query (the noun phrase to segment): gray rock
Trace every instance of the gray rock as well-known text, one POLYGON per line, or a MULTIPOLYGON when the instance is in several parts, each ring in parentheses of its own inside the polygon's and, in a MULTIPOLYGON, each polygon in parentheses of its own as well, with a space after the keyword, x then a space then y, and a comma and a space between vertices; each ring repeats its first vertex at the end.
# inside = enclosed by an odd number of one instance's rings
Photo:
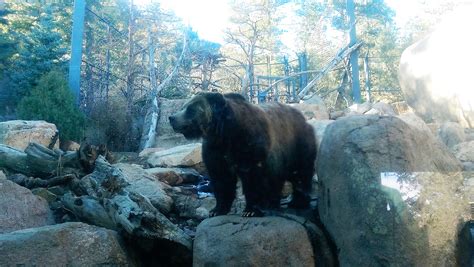
POLYGON ((119 235, 114 231, 81 223, 66 223, 55 225, 28 229, 0 235, 0 266, 113 266, 137 266, 134 262, 127 254, 127 252, 119 235))
POLYGON ((199 164, 202 162, 201 149, 201 143, 194 143, 192 144, 185 145, 174 147, 169 149, 151 153, 146 159, 146 161, 150 166, 155 167, 191 167, 199 164))
POLYGON ((172 195, 175 202, 174 210, 180 218, 188 218, 192 219, 201 220, 205 219, 209 217, 209 213, 215 206, 216 202, 214 197, 210 197, 198 198, 198 196, 193 194, 185 194, 176 192, 172 195))
POLYGON ((462 163, 463 167, 463 170, 467 172, 474 172, 474 162, 464 162, 462 163))
MULTIPOLYGON (((32 121, 14 120, 12 121, 0 122, 0 144, 4 144, 18 149, 23 150, 27 147, 30 142, 34 142, 38 143, 47 147, 50 144, 51 140, 58 130, 55 125, 44 121, 32 121)), ((60 147, 59 146, 57 141, 56 148, 60 147)))
POLYGON ((0 233, 6 233, 22 229, 53 224, 54 222, 53 216, 46 200, 38 196, 33 195, 31 191, 14 183, 14 182, 4 179, 0 179, 0 233))
POLYGON ((465 220, 467 204, 456 191, 461 183, 461 179, 439 173, 458 172, 462 168, 459 161, 433 136, 427 127, 412 119, 413 126, 396 117, 364 116, 344 117, 329 125, 319 151, 317 163, 317 172, 319 180, 319 211, 321 220, 339 248, 339 258, 341 266, 454 266, 454 244, 453 240, 456 236, 456 227, 465 220), (385 172, 400 172, 399 179, 393 178, 383 180, 385 172), (410 176, 410 172, 434 172, 433 175, 410 176))
POLYGON ((454 150, 456 156, 460 161, 465 162, 474 162, 474 141, 469 141, 471 142, 466 142, 458 144, 459 145, 454 146, 453 150, 454 150))
POLYGON ((413 111, 410 107, 405 101, 400 101, 402 102, 396 102, 391 104, 391 105, 393 109, 397 115, 401 115, 407 113, 413 113, 413 111))
POLYGON ((155 208, 156 208, 161 212, 165 214, 169 213, 173 205, 173 201, 171 197, 167 194, 165 189, 169 186, 157 180, 138 165, 122 163, 119 163, 112 166, 119 168, 123 173, 125 178, 130 185, 126 187, 128 191, 140 194, 148 198, 155 208))
POLYGON ((345 110, 344 111, 345 116, 357 115, 361 115, 367 112, 372 108, 372 104, 369 102, 363 102, 365 103, 358 104, 354 104, 349 107, 345 110))
POLYGON ((333 120, 316 120, 312 119, 314 120, 309 120, 308 123, 313 127, 316 137, 317 144, 318 150, 323 139, 325 131, 328 125, 329 125, 335 121, 333 120))
POLYGON ((44 199, 50 204, 57 200, 58 198, 59 197, 47 189, 45 188, 35 188, 30 191, 35 195, 38 196, 44 199))
POLYGON ((183 106, 190 99, 170 99, 160 98, 160 116, 158 122, 157 128, 158 130, 156 139, 154 143, 156 147, 163 149, 168 149, 177 146, 192 143, 192 141, 186 140, 182 134, 175 133, 170 124, 168 118, 175 113, 180 110, 183 106))
POLYGON ((429 138, 436 138, 436 133, 438 132, 439 126, 438 124, 432 124, 434 123, 426 124, 420 117, 413 113, 406 113, 398 116, 396 117, 400 119, 411 127, 418 130, 425 134, 429 135, 429 138))
POLYGON ((465 133, 466 141, 474 141, 474 128, 465 128, 464 131, 465 129, 465 133))
POLYGON ((396 114, 391 105, 383 102, 376 102, 378 103, 373 103, 371 109, 364 113, 364 114, 369 115, 388 115, 395 116, 396 114))
POLYGON ((2 180, 6 180, 6 177, 4 173, 2 173, 4 172, 0 170, 0 182, 2 180))
POLYGON ((439 130, 438 135, 441 140, 447 147, 451 148, 460 143, 465 142, 466 138, 465 134, 464 129, 460 124, 453 122, 446 122, 441 125, 441 126, 439 130))
POLYGON ((315 266, 315 261, 314 254, 308 234, 305 228, 298 222, 280 217, 246 218, 238 216, 218 216, 204 221, 198 226, 194 243, 193 260, 193 266, 306 266, 315 266))
POLYGON ((159 129, 158 134, 159 136, 174 135, 175 133, 169 122, 169 117, 180 110, 189 99, 169 99, 161 98, 159 99, 160 103, 160 115, 157 127, 159 129))
MULTIPOLYGON (((326 106, 323 101, 318 101, 306 101, 302 103, 298 103, 292 104, 289 105, 301 111, 301 113, 305 116, 306 120, 314 119, 319 120, 328 120, 329 118, 329 114, 326 106)), ((310 99, 311 100, 315 97, 310 99)))
POLYGON ((451 30, 456 28, 467 29, 465 25, 472 25, 474 21, 472 14, 474 10, 472 3, 468 8, 463 8, 453 12, 449 18, 436 27, 435 31, 425 38, 408 47, 403 53, 400 60, 399 75, 399 80, 402 91, 409 105, 427 122, 440 122, 452 121, 460 123, 464 127, 474 127, 474 92, 471 79, 471 71, 466 62, 472 62, 474 58, 474 53, 471 48, 474 44, 474 40, 460 31, 451 30), (459 66, 458 68, 446 66, 459 66))

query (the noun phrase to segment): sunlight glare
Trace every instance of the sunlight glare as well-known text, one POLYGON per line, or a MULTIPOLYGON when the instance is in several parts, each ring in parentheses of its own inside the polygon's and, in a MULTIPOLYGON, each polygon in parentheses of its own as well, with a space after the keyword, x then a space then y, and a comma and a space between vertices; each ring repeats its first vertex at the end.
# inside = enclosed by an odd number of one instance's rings
POLYGON ((223 31, 228 23, 228 18, 230 15, 230 11, 226 1, 218 0, 202 0, 198 1, 192 0, 135 0, 136 5, 146 5, 152 1, 160 3, 163 9, 174 12, 178 17, 182 18, 184 23, 191 26, 199 34, 200 38, 215 42, 222 43, 224 35, 223 31))

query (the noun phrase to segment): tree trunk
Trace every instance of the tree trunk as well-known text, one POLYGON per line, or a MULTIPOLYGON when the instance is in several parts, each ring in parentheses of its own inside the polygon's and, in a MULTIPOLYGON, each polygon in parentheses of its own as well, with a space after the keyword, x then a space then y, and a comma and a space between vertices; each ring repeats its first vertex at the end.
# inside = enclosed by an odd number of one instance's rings
POLYGON ((128 29, 128 56, 127 65, 126 90, 125 94, 126 102, 126 124, 129 128, 123 150, 128 151, 132 150, 134 142, 134 132, 132 129, 133 125, 133 106, 135 95, 135 87, 134 89, 135 76, 134 72, 135 68, 135 44, 134 40, 135 28, 135 24, 134 9, 133 0, 130 0, 129 11, 130 15, 128 29))
POLYGON ((79 175, 84 175, 88 173, 93 169, 95 161, 99 153, 97 148, 86 145, 81 147, 80 151, 90 147, 92 153, 81 153, 77 151, 73 151, 63 152, 59 150, 51 150, 46 147, 36 143, 30 143, 24 152, 8 146, 0 144, 0 167, 6 168, 12 171, 35 177, 46 178, 59 176, 71 173, 79 175))
MULTIPOLYGON (((142 132, 142 136, 140 144, 140 150, 152 147, 156 138, 156 128, 158 123, 159 113, 159 108, 158 97, 160 93, 176 74, 181 62, 184 57, 186 49, 187 43, 187 39, 185 34, 184 36, 183 45, 181 54, 173 70, 168 76, 160 85, 156 87, 153 83, 156 85, 156 77, 154 73, 154 64, 152 64, 154 56, 153 50, 154 49, 150 48, 150 73, 152 84, 152 90, 149 95, 148 103, 150 103, 147 113, 145 117, 144 127, 142 132)), ((153 42, 150 40, 151 47, 153 46, 153 42)))

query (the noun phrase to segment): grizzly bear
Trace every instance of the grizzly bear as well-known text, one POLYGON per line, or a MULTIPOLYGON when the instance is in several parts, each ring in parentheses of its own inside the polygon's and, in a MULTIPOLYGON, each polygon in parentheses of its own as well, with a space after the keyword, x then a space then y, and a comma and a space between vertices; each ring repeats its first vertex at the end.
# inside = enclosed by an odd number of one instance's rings
POLYGON ((298 110, 279 103, 256 105, 249 103, 243 96, 233 93, 229 94, 211 93, 207 92, 198 94, 185 104, 181 111, 169 117, 170 124, 176 132, 181 133, 188 139, 202 138, 202 157, 213 185, 216 199, 216 207, 211 211, 210 216, 224 215, 229 212, 235 196, 237 178, 241 179, 246 205, 242 217, 263 216, 265 210, 279 209, 281 193, 285 180, 290 181, 293 187, 293 198, 288 207, 295 208, 305 208, 309 206, 310 196, 316 151, 316 142, 313 129, 298 110))

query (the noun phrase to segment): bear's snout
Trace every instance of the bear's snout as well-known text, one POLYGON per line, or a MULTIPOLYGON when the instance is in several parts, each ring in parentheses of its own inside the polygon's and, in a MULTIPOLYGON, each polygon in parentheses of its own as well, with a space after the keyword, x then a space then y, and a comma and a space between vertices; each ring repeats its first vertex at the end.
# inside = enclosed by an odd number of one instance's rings
POLYGON ((174 124, 176 120, 175 116, 169 116, 169 120, 171 125, 173 125, 174 124))
POLYGON ((179 120, 177 116, 176 117, 176 113, 175 115, 169 116, 169 120, 170 124, 175 131, 178 130, 179 126, 179 120))

